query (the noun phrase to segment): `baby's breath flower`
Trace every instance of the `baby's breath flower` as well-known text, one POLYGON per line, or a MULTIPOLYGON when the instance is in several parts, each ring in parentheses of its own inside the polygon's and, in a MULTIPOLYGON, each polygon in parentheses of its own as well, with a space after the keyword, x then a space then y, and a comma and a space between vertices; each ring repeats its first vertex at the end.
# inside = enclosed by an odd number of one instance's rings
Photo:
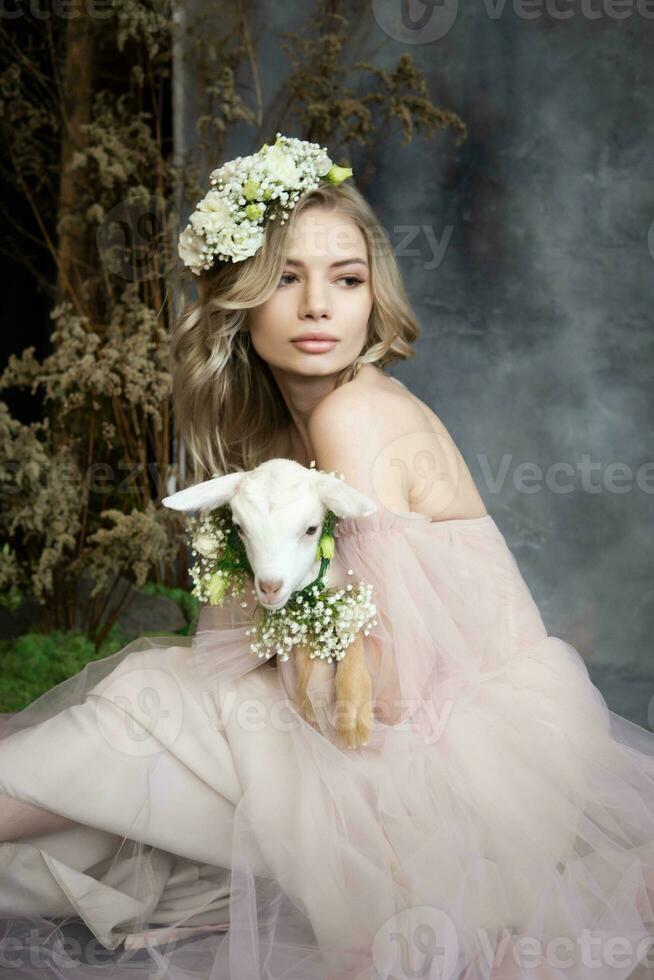
POLYGON ((320 658, 330 662, 342 660, 356 635, 362 628, 367 636, 371 627, 377 623, 376 616, 377 610, 371 598, 372 586, 361 581, 354 586, 348 585, 351 592, 346 601, 344 588, 318 590, 316 601, 300 603, 292 596, 282 609, 274 611, 263 610, 259 620, 246 633, 254 638, 255 650, 268 649, 276 652, 282 661, 288 660, 288 649, 301 643, 308 645, 311 659, 320 658), (333 607, 328 615, 323 614, 324 601, 327 597, 333 607), (287 648, 282 653, 279 648, 280 643, 287 648))

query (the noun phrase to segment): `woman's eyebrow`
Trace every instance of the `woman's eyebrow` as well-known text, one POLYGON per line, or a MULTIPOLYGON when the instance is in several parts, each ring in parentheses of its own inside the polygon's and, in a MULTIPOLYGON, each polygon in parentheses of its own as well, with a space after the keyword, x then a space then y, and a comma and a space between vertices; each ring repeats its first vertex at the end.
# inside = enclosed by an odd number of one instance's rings
MULTIPOLYGON (((353 257, 346 259, 337 261, 330 264, 330 268, 339 267, 356 263, 361 264, 367 267, 368 263, 364 260, 358 257, 353 257)), ((285 264, 302 267, 306 264, 302 260, 293 258, 287 258, 285 264)))

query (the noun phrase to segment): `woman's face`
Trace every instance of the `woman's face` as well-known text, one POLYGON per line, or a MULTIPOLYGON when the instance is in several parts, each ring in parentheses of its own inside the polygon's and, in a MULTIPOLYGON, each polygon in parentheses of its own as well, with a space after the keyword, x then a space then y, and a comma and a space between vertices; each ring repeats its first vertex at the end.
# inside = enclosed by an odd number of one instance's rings
POLYGON ((315 205, 301 214, 289 235, 285 264, 275 291, 265 302, 249 310, 248 321, 252 343, 258 354, 272 367, 292 374, 309 376, 337 374, 353 362, 363 349, 372 305, 368 259, 364 236, 351 220, 338 212, 315 205), (294 338, 309 332, 326 333, 337 339, 333 346, 311 352, 294 344, 294 338))

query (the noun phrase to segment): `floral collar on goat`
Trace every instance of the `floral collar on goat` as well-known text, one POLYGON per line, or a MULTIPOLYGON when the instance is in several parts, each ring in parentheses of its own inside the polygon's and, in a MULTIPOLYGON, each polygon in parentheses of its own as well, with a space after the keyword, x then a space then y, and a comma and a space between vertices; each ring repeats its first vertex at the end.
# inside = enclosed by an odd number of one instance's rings
MULTIPOLYGON (((308 645, 311 659, 318 657, 329 662, 342 660, 360 629, 367 635, 376 623, 376 607, 372 601, 372 586, 362 581, 342 587, 327 588, 323 580, 331 559, 335 553, 333 529, 338 517, 329 509, 322 524, 316 555, 320 562, 319 574, 309 585, 292 593, 284 607, 278 610, 268 610, 258 604, 254 625, 245 632, 252 637, 251 650, 257 657, 269 659, 275 654, 285 662, 293 645, 308 645)), ((233 525, 230 505, 225 504, 200 516, 188 518, 192 534, 192 554, 198 557, 190 572, 194 585, 192 592, 201 601, 220 606, 228 595, 238 596, 244 593, 253 574, 243 543, 233 525)))

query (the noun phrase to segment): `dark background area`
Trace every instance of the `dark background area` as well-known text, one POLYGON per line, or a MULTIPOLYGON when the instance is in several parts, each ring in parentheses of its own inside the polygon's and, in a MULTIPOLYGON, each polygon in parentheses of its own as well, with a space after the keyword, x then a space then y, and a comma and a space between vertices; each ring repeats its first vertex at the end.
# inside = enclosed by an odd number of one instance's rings
MULTIPOLYGON (((40 359, 49 353, 51 325, 49 314, 53 304, 50 296, 37 288, 30 270, 16 260, 6 229, 3 238, 3 287, 0 291, 0 318, 3 328, 0 332, 0 369, 4 369, 11 354, 19 355, 26 347, 34 346, 36 357, 40 359)), ((42 417, 42 397, 20 388, 11 388, 2 392, 1 396, 9 406, 13 415, 26 424, 42 417)), ((13 213, 22 226, 37 234, 32 215, 26 200, 6 184, 2 184, 2 209, 13 213)), ((50 276, 53 283, 55 279, 54 264, 43 250, 34 245, 33 253, 41 264, 50 267, 50 276)))

